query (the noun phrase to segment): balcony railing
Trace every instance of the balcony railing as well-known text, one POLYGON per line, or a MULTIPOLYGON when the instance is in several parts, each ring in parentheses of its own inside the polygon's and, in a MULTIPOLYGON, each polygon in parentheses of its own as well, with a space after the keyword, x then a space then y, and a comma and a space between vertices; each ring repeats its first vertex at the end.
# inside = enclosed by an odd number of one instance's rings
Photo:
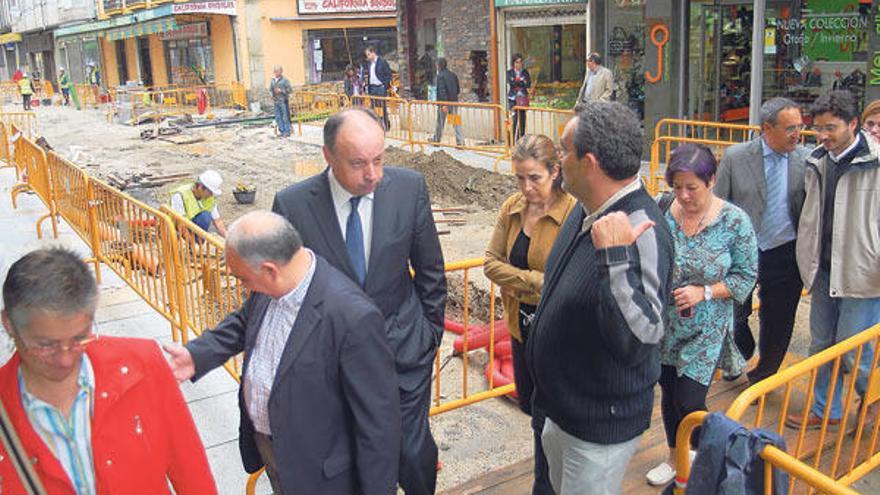
POLYGON ((151 8, 163 4, 171 2, 184 3, 191 0, 96 0, 99 11, 99 17, 105 18, 117 14, 142 9, 151 8))

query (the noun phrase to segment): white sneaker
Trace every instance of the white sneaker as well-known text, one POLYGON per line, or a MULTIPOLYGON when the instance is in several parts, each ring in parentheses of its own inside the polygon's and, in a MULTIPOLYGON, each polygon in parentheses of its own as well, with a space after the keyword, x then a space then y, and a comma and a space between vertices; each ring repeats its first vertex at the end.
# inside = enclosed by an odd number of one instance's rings
POLYGON ((653 486, 664 486, 671 482, 675 476, 675 470, 668 462, 663 462, 649 471, 646 475, 647 483, 653 486))

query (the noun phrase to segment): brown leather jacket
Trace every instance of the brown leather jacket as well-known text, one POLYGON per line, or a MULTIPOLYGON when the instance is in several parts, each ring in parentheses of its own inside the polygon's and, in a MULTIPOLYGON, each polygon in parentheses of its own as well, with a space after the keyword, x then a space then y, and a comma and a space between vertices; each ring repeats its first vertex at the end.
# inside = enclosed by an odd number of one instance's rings
POLYGON ((524 195, 518 192, 507 199, 502 205, 494 231, 485 255, 484 274, 503 289, 502 296, 505 318, 511 336, 522 342, 518 316, 520 303, 535 305, 539 303, 543 282, 545 264, 560 229, 577 202, 571 195, 564 193, 556 200, 545 216, 539 219, 532 234, 528 252, 528 271, 510 265, 509 254, 522 227, 523 214, 527 206, 527 201, 524 195))

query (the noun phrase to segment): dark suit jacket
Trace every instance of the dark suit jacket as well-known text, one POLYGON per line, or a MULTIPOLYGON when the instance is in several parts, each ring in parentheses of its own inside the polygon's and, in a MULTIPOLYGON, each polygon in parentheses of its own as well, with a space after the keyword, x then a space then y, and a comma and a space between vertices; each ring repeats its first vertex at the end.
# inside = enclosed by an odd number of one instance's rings
POLYGON ((436 82, 436 97, 437 101, 457 102, 460 92, 459 79, 453 72, 447 69, 444 69, 437 73, 436 82))
MULTIPOLYGON (((767 202, 767 187, 764 167, 762 138, 760 136, 750 141, 733 145, 727 149, 720 163, 714 192, 719 197, 733 203, 743 209, 749 216, 756 231, 760 228, 767 202)), ((799 146, 788 156, 788 204, 792 223, 796 231, 805 197, 804 180, 804 164, 809 151, 804 146, 799 146)))
MULTIPOLYGON (((377 78, 382 82, 386 90, 390 88, 392 77, 392 73, 389 65, 385 59, 379 56, 376 61, 376 68, 375 70, 377 78)), ((364 66, 364 79, 367 86, 371 84, 370 77, 371 64, 368 60, 364 66)))
POLYGON ((530 74, 527 69, 523 69, 521 74, 522 78, 519 82, 516 79, 516 73, 514 69, 509 69, 506 74, 506 78, 508 86, 508 100, 515 101, 516 94, 519 90, 523 90, 527 94, 531 84, 530 74))
MULTIPOLYGON (((373 303, 346 277, 316 255, 316 270, 287 342, 275 378, 268 407, 274 457, 285 493, 345 494, 395 494, 398 473, 400 434, 400 409, 392 356, 384 333, 382 316, 373 303)), ((214 329, 187 344, 196 366, 194 381, 240 352, 245 352, 242 382, 248 371, 249 359, 270 300, 266 295, 253 293, 241 308, 228 316, 214 329)), ((264 465, 254 441, 254 430, 240 390, 239 403, 241 414, 239 444, 244 467, 251 474, 264 465)))
MULTIPOLYGON (((430 371, 436 349, 442 339, 446 295, 446 282, 443 257, 432 214, 428 192, 423 176, 412 170, 385 166, 384 177, 375 191, 372 217, 373 225, 370 255, 364 289, 383 313, 388 339, 394 354, 401 387, 410 392, 424 382, 430 371), (416 274, 410 276, 410 265, 416 274)), ((290 186, 276 194, 272 210, 286 217, 299 231, 306 246, 325 257, 330 263, 355 281, 355 276, 347 253, 330 192, 329 180, 326 171, 290 186)))

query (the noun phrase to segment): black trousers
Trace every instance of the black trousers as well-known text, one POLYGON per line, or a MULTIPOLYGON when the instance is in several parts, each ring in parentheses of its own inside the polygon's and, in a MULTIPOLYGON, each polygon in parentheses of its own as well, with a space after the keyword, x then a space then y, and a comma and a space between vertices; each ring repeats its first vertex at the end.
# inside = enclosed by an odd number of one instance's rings
POLYGON ((31 109, 31 95, 22 95, 23 107, 24 111, 30 111, 31 109))
MULTIPOLYGON (((758 293, 761 303, 759 311, 759 334, 758 341, 759 361, 755 369, 749 372, 749 381, 755 383, 777 372, 785 356, 791 339, 795 317, 803 286, 798 269, 795 256, 795 240, 764 252, 759 250, 758 293)), ((752 298, 750 294, 744 304, 735 306, 734 339, 744 358, 749 359, 754 353, 756 345, 747 321, 752 312, 752 298)))
POLYGON ((522 411, 532 417, 531 424, 533 430, 534 444, 534 482, 532 490, 532 495, 553 495, 554 493, 549 477, 549 469, 543 449, 541 438, 546 416, 540 409, 533 407, 532 400, 534 385, 528 370, 526 362, 526 344, 528 337, 528 328, 524 323, 524 315, 520 314, 519 322, 523 341, 521 342, 511 337, 513 363, 514 367, 514 379, 517 391, 519 406, 522 411))
MULTIPOLYGON (((371 105, 373 109, 379 116, 383 122, 386 132, 390 127, 390 121, 387 112, 387 105, 385 99, 381 100, 370 100, 372 101, 371 105)), ((369 96, 387 97, 387 90, 384 86, 372 85, 367 86, 369 96)))
POLYGON ((432 364, 425 369, 425 380, 413 390, 399 389, 401 410, 401 445, 399 471, 399 484, 407 495, 430 495, 435 493, 437 472, 438 449, 429 427, 429 415, 431 391, 431 374, 433 370, 433 359, 432 364))
MULTIPOLYGON (((667 445, 671 448, 676 447, 676 435, 679 424, 691 412, 708 410, 705 402, 709 387, 685 376, 678 376, 675 366, 662 365, 659 383, 662 391, 661 408, 662 416, 667 439, 667 445)), ((696 449, 699 436, 699 429, 695 429, 692 438, 691 445, 696 449)))
MULTIPOLYGON (((519 138, 525 134, 526 118, 526 113, 524 110, 521 110, 513 112, 512 129, 513 141, 510 145, 515 145, 519 138)), ((513 104, 510 104, 511 108, 512 108, 513 104)))

